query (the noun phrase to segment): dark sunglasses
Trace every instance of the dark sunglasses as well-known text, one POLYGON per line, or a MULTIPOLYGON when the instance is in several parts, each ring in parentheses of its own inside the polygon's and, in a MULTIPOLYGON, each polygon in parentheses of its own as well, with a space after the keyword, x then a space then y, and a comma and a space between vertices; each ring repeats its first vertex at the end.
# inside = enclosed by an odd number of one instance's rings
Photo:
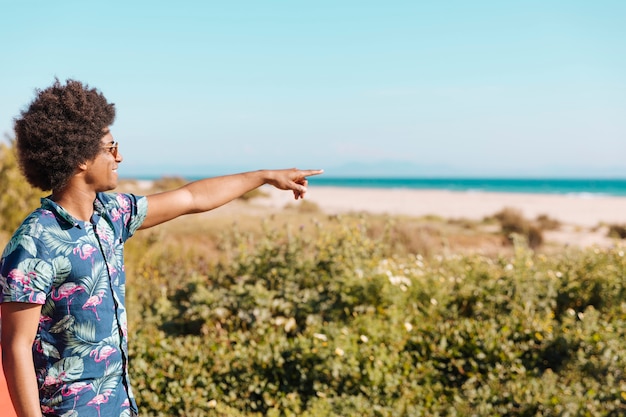
POLYGON ((119 143, 117 142, 115 142, 111 145, 105 146, 104 148, 110 152, 114 157, 115 158, 117 158, 118 154, 119 143))

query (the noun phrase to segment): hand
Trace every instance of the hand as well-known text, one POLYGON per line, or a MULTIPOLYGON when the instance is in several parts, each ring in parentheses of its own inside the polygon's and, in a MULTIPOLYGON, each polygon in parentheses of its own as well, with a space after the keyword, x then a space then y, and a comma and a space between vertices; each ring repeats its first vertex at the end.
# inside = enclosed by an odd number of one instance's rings
POLYGON ((294 199, 304 198, 307 188, 308 183, 307 178, 309 176, 322 174, 324 170, 300 170, 293 168, 294 169, 276 170, 268 171, 268 177, 266 182, 281 190, 292 190, 294 194, 294 199))

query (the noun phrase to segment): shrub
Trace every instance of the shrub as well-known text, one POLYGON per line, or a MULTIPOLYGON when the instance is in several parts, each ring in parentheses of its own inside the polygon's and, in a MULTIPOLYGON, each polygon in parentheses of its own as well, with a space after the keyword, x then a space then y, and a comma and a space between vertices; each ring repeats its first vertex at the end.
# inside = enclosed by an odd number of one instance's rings
POLYGON ((557 220, 552 218, 545 214, 540 214, 542 215, 537 216, 536 221, 537 226, 542 230, 555 230, 559 229, 561 225, 560 221, 557 220))
POLYGON ((259 187, 246 193, 242 195, 242 196, 238 198, 245 201, 248 201, 257 198, 265 198, 269 196, 267 192, 263 190, 259 187))
POLYGON ((512 208, 504 208, 503 210, 495 214, 494 216, 500 223, 502 232, 512 243, 512 235, 518 235, 522 236, 527 240, 528 244, 531 248, 538 248, 543 242, 543 234, 541 228, 537 225, 532 223, 525 219, 520 211, 512 208))
POLYGON ((156 193, 170 190, 178 188, 184 185, 189 182, 187 180, 181 177, 175 176, 167 176, 159 178, 152 183, 152 189, 149 191, 152 193, 156 193))
POLYGON ((196 253, 180 254, 158 241, 145 252, 161 260, 153 266, 143 261, 143 292, 136 291, 136 272, 129 270, 129 294, 131 326, 131 366, 142 415, 342 416, 485 415, 529 416, 540 415, 622 415, 626 410, 626 348, 625 259, 623 249, 570 250, 549 257, 531 252, 518 238, 511 255, 492 258, 479 255, 392 255, 389 234, 373 239, 366 223, 356 218, 329 218, 325 224, 315 221, 313 227, 276 229, 267 224, 264 234, 256 238, 233 228, 220 245, 229 253, 222 261, 209 266, 196 253))
POLYGON ((618 224, 610 224, 608 230, 607 236, 612 238, 625 239, 626 239, 626 225, 618 224))
POLYGON ((301 200, 296 203, 290 203, 286 204, 284 208, 288 210, 292 210, 305 214, 322 213, 322 211, 318 204, 309 200, 301 200))
POLYGON ((0 142, 0 230, 10 234, 14 232, 26 216, 33 210, 38 207, 40 198, 44 196, 44 193, 30 186, 21 173, 12 143, 10 146, 0 142))

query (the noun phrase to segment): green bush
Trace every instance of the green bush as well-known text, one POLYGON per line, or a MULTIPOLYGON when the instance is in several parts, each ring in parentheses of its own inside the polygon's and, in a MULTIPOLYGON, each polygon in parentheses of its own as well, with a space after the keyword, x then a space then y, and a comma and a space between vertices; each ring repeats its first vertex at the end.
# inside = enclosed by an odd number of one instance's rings
POLYGON ((131 327, 131 367, 142 415, 164 416, 227 415, 258 416, 590 416, 623 415, 626 411, 626 310, 624 281, 626 268, 623 249, 568 250, 548 257, 534 253, 518 240, 513 255, 494 258, 477 255, 450 255, 425 258, 420 255, 391 256, 388 248, 394 244, 386 238, 372 239, 365 221, 351 218, 329 218, 327 224, 316 221, 297 230, 287 226, 279 231, 268 226, 262 238, 253 238, 234 228, 220 242, 228 257, 212 265, 198 252, 182 254, 152 242, 138 268, 129 271, 129 295, 131 327), (146 281, 140 293, 138 280, 146 281))
POLYGON ((607 235, 608 237, 620 239, 626 239, 626 225, 620 224, 610 224, 609 227, 607 235))
POLYGON ((12 234, 22 222, 26 215, 39 206, 39 200, 44 194, 38 190, 31 187, 21 173, 19 167, 12 143, 8 145, 0 142, 0 231, 8 234, 12 234))
MULTIPOLYGON (((536 248, 542 245, 543 241, 543 232, 540 224, 546 224, 546 219, 541 216, 538 220, 538 224, 531 222, 525 218, 520 211, 512 208, 505 208, 494 215, 495 219, 500 223, 502 232, 512 243, 513 239, 513 235, 518 235, 524 237, 531 248, 536 248)), ((554 227, 551 223, 549 227, 554 227)))

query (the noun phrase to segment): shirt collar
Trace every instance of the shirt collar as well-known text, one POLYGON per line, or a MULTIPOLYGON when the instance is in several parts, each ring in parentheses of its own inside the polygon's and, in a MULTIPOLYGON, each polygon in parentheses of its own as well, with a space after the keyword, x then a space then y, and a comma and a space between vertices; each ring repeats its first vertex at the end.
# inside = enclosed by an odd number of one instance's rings
MULTIPOLYGON (((61 206, 59 205, 49 197, 41 198, 41 208, 50 211, 55 214, 55 216, 75 227, 80 227, 82 222, 76 219, 61 206)), ((103 204, 99 198, 99 192, 94 201, 94 213, 95 213, 101 216, 104 212, 105 208, 103 204)))

